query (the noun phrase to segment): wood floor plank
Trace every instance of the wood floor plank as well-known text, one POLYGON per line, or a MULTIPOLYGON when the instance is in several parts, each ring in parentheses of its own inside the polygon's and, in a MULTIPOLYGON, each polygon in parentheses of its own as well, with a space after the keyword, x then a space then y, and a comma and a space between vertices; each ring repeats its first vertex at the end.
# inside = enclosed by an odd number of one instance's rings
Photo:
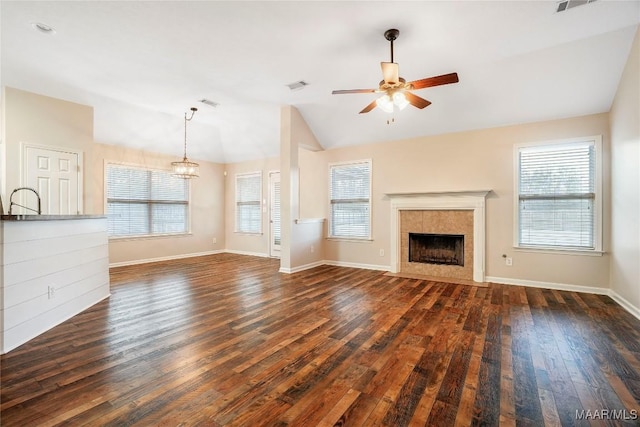
MULTIPOLYGON (((582 425, 576 418, 578 411, 622 411, 629 416, 640 409, 640 322, 607 296, 496 284, 480 287, 388 276, 382 272, 326 265, 290 275, 278 273, 279 260, 231 254, 221 254, 111 269, 112 296, 0 358, 0 423, 4 426, 105 425, 202 425, 213 426, 280 425, 303 426, 435 425, 439 426, 582 425)), ((637 423, 634 419, 618 421, 625 425, 637 423)))

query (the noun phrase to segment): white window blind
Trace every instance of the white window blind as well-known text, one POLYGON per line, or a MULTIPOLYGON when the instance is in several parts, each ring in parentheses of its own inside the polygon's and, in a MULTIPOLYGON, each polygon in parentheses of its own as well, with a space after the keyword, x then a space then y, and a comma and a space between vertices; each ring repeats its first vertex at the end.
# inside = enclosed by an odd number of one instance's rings
POLYGON ((370 238, 370 222, 371 162, 367 161, 355 162, 356 163, 330 165, 330 237, 349 238, 370 238))
POLYGON ((153 170, 113 165, 107 165, 107 177, 106 182, 107 204, 108 230, 109 236, 115 237, 128 236, 143 236, 161 234, 176 234, 188 232, 188 217, 189 197, 188 184, 187 180, 172 177, 169 171, 153 170))
POLYGON ((236 175, 236 232, 249 233, 261 233, 262 229, 261 203, 262 185, 262 175, 259 171, 254 173, 240 174, 236 175))
POLYGON ((579 142, 525 147, 519 149, 518 182, 519 188, 518 203, 519 245, 526 247, 543 247, 558 248, 595 249, 596 197, 600 197, 596 193, 596 150, 594 141, 583 141, 579 142))

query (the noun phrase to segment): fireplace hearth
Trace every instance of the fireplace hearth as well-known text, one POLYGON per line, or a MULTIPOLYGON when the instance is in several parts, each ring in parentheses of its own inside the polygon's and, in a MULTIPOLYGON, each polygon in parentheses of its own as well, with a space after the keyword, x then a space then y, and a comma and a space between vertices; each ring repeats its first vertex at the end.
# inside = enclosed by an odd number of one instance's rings
POLYGON ((418 263, 461 266, 464 266, 464 235, 444 234, 408 233, 409 242, 408 261, 418 263))

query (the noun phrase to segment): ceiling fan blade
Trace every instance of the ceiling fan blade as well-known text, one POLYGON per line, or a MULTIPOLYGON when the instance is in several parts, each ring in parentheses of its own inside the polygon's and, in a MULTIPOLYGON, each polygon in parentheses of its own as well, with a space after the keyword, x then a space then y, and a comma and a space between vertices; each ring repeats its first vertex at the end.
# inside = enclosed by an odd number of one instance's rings
POLYGON ((352 89, 350 90, 336 90, 332 91, 332 94, 343 94, 362 93, 372 93, 376 92, 376 89, 352 89))
POLYGON ((382 73, 385 83, 392 85, 399 83, 399 67, 397 63, 391 62, 381 62, 382 73))
POLYGON ((422 109, 430 105, 432 103, 431 102, 412 93, 407 91, 404 94, 407 100, 412 105, 420 109, 422 109))
POLYGON ((368 105, 362 110, 359 112, 360 114, 367 113, 375 108, 377 104, 376 105, 376 100, 375 100, 368 105))
POLYGON ((414 89, 419 89, 447 84, 456 83, 459 81, 457 73, 448 74, 432 77, 414 81, 407 83, 414 89))

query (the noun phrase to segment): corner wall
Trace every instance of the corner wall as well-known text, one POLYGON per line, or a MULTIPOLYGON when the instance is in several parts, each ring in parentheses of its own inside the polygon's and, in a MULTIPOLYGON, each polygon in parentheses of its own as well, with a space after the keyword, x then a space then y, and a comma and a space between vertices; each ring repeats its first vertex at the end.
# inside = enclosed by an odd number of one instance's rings
POLYGON ((611 186, 612 202, 611 241, 611 265, 610 286, 619 302, 640 318, 640 76, 640 28, 636 33, 629 58, 620 81, 610 114, 611 130, 611 186))

